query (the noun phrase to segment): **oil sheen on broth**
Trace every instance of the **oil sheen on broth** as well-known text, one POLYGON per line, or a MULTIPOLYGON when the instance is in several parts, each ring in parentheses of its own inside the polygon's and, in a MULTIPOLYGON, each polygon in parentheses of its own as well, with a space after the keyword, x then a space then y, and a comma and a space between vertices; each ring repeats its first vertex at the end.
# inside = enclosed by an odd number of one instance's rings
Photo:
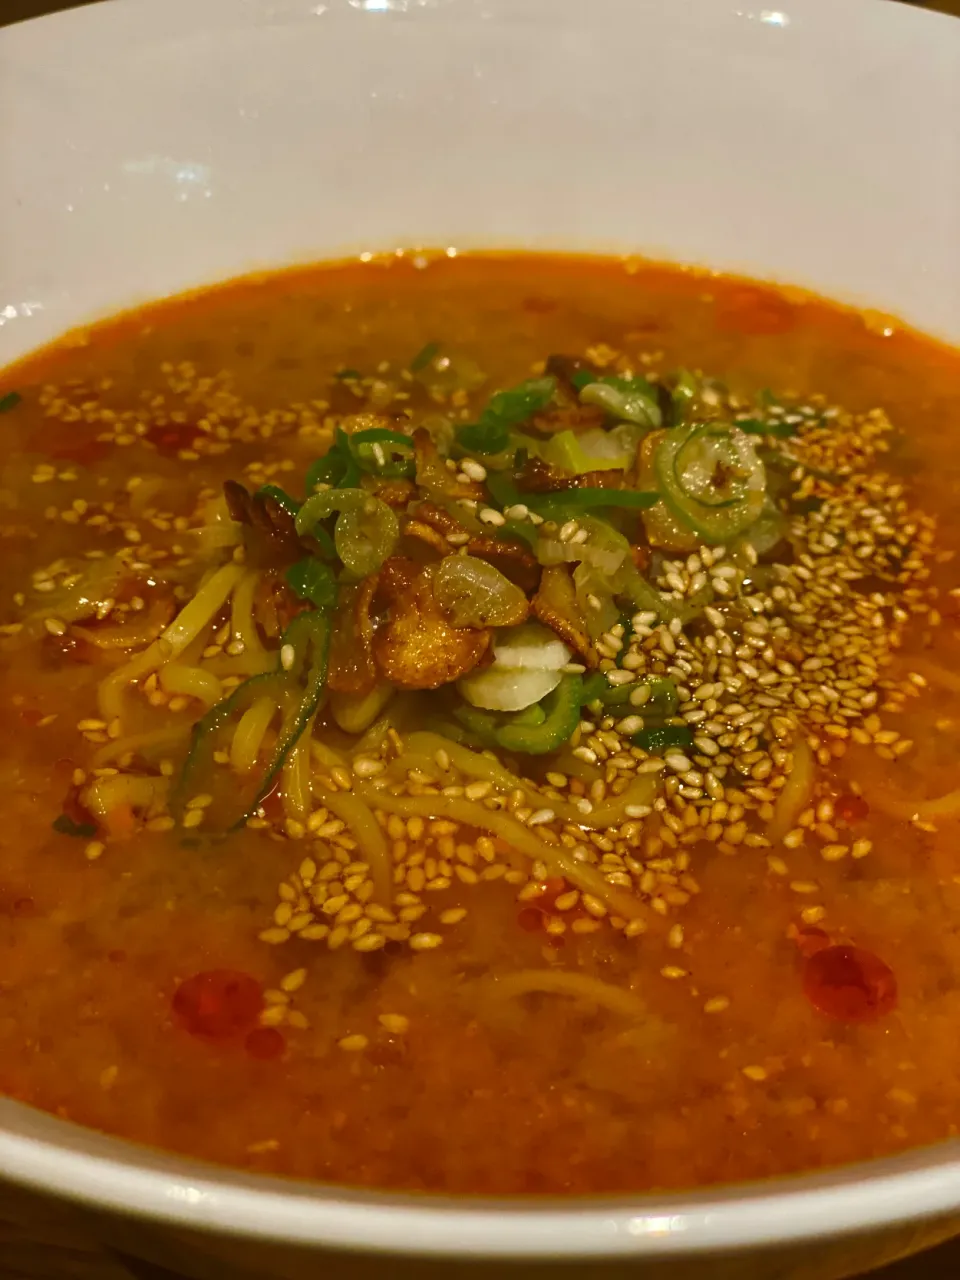
POLYGON ((957 751, 960 734, 956 569, 960 356, 887 322, 750 282, 640 264, 520 255, 336 265, 241 281, 77 333, 2 375, 0 698, 5 810, 0 836, 0 1088, 7 1095, 104 1131, 249 1169, 376 1187, 488 1193, 580 1193, 698 1185, 796 1171, 888 1153, 955 1134, 960 1105, 954 1046, 960 1003, 957 751))

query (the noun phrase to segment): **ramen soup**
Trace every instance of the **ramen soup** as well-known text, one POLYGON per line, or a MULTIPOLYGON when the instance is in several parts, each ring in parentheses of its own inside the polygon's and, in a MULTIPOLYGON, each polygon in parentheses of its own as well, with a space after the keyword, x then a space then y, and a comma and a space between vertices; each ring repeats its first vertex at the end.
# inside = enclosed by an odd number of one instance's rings
POLYGON ((887 321, 741 280, 631 263, 547 257, 397 257, 244 280, 78 332, 4 374, 0 492, 4 821, 0 825, 0 1088, 8 1096, 107 1132, 235 1166, 356 1185, 465 1193, 586 1193, 678 1187, 773 1175, 880 1155, 953 1135, 960 1120, 960 852, 960 590, 956 567, 960 357, 887 321))

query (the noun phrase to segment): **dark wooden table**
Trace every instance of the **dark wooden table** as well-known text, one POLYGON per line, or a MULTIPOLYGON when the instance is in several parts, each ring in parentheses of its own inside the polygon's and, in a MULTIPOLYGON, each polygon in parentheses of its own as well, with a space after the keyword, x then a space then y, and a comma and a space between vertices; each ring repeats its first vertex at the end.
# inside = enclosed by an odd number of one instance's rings
MULTIPOLYGON (((0 1197, 0 1279, 5 1280, 104 1280, 183 1280, 172 1273, 126 1259, 105 1255, 95 1240, 74 1238, 64 1245, 57 1232, 49 1238, 39 1239, 25 1226, 13 1221, 4 1222, 2 1199, 0 1197)), ((959 1240, 874 1273, 871 1280, 960 1280, 960 1244, 959 1240)), ((0 25, 39 16, 88 2, 84 0, 0 0, 0 25)), ((935 0, 926 6, 960 16, 960 0, 935 0)))

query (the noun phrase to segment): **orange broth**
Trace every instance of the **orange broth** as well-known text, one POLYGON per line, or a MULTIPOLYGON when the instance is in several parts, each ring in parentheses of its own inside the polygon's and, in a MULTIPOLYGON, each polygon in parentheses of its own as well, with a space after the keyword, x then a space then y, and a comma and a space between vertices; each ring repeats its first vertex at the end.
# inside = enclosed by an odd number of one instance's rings
MULTIPOLYGON (((61 559, 116 548, 135 537, 182 555, 177 518, 255 461, 300 475, 318 451, 299 410, 278 414, 255 442, 234 443, 229 428, 193 449, 197 414, 104 444, 102 409, 144 420, 151 403, 186 409, 200 379, 227 372, 236 395, 259 411, 322 400, 337 369, 403 368, 431 341, 475 359, 491 389, 516 383, 551 352, 579 352, 602 345, 716 375, 749 395, 765 387, 820 394, 854 411, 882 406, 899 432, 886 464, 940 526, 932 576, 943 622, 919 616, 895 662, 901 675, 927 660, 955 674, 954 687, 922 690, 883 722, 915 745, 899 758, 856 746, 818 766, 822 796, 834 797, 837 842, 872 841, 866 857, 825 860, 821 838, 790 848, 689 846, 683 897, 637 938, 607 927, 550 941, 508 883, 453 884, 436 895, 436 910, 468 909, 435 950, 336 951, 294 938, 278 947, 261 941, 283 882, 310 853, 312 840, 244 828, 216 847, 190 846, 177 831, 110 829, 91 846, 50 826, 97 748, 78 726, 93 716, 103 668, 68 637, 48 633, 29 646, 0 636, 0 743, 5 799, 0 835, 0 1090, 10 1097, 106 1132, 233 1166, 370 1187, 488 1194, 638 1191, 764 1177, 873 1157, 955 1136, 960 1110, 955 1029, 960 1021, 960 864, 955 816, 919 825, 882 815, 866 798, 883 788, 920 800, 956 787, 960 720, 960 633, 955 599, 960 425, 960 355, 896 325, 801 294, 686 270, 600 260, 516 255, 439 258, 422 267, 403 257, 255 277, 125 315, 68 338, 3 374, 2 386, 23 396, 1 419, 2 622, 13 628, 40 600, 33 575, 61 559), (895 971, 897 1008, 863 1024, 827 1018, 804 997, 800 964, 821 935, 800 914, 818 904, 826 936, 876 953, 895 971), (170 1004, 180 985, 199 971, 234 970, 273 992, 301 968, 289 1005, 299 1016, 266 1035, 192 1036, 170 1004), (479 980, 556 962, 633 992, 648 1014, 629 1028, 611 1011, 545 994, 497 1005, 483 999, 479 980), (132 476, 152 477, 154 498, 135 510, 132 476)), ((208 387, 201 412, 218 407, 208 387)))

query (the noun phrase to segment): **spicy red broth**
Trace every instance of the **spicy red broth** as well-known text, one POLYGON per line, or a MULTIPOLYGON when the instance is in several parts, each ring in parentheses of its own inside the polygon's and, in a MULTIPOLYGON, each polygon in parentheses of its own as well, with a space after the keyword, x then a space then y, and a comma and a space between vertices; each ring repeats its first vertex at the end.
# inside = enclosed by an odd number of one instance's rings
POLYGON ((6 813, 0 834, 0 1089, 9 1096, 108 1132, 240 1167, 375 1187, 487 1193, 578 1193, 688 1186, 773 1175, 875 1156, 954 1135, 960 1108, 954 1046, 960 999, 957 749, 960 737, 956 569, 960 356, 886 321, 743 280, 622 262, 520 255, 334 265, 252 279, 119 317, 39 353, 2 376, 0 699, 6 813))

